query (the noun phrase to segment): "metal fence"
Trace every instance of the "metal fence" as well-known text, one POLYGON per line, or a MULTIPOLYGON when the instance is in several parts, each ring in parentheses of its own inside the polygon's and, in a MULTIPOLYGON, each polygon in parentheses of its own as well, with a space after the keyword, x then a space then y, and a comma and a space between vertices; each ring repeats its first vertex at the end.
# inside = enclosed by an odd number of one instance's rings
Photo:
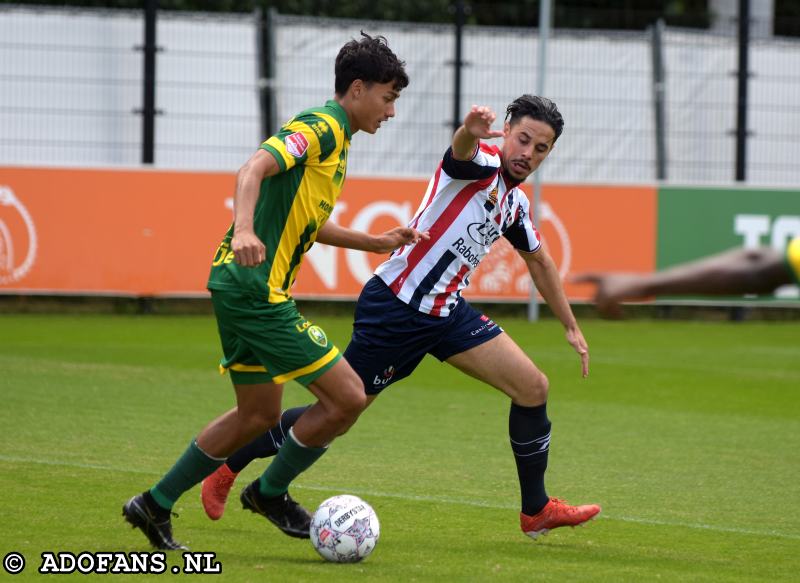
MULTIPOLYGON (((375 135, 354 137, 348 172, 358 175, 427 176, 449 142, 453 120, 455 47, 453 26, 318 19, 274 15, 266 29, 258 16, 160 12, 157 35, 155 165, 163 168, 235 170, 265 138, 264 119, 274 126, 304 108, 319 104, 332 96, 334 58, 340 46, 363 31, 387 36, 391 47, 406 61, 411 83, 398 103, 398 116, 375 135), (265 90, 273 100, 265 112, 265 90)), ((566 120, 566 129, 545 169, 548 181, 625 183, 650 182, 660 177, 658 165, 669 182, 730 182, 735 178, 737 40, 734 32, 692 31, 666 28, 657 40, 651 31, 635 32, 552 30, 549 44, 546 94, 557 102, 566 120), (654 66, 656 53, 663 64, 663 83, 655 83, 654 66), (663 118, 656 117, 656 87, 663 88, 663 118)), ((142 144, 142 63, 143 15, 140 11, 40 9, 3 5, 0 12, 0 164, 104 166, 140 164, 142 144)), ((800 180, 800 104, 800 41, 756 35, 751 45, 748 114, 747 181, 754 184, 796 185, 800 180)), ((537 84, 538 38, 536 29, 465 27, 460 110, 481 102, 503 112, 506 104, 521 93, 533 92, 537 84)))

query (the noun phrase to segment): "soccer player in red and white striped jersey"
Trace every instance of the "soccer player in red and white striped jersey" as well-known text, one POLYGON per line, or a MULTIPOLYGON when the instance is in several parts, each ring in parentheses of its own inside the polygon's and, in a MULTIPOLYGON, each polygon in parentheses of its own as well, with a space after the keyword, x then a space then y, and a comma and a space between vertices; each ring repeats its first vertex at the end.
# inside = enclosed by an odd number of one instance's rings
MULTIPOLYGON (((533 253, 540 249, 539 235, 532 224, 528 199, 518 186, 540 161, 519 160, 520 170, 516 177, 505 169, 502 151, 497 146, 465 140, 468 150, 456 151, 460 140, 458 134, 453 146, 447 150, 411 223, 421 231, 430 231, 430 238, 418 244, 405 246, 393 253, 390 259, 378 267, 375 274, 383 280, 397 297, 419 311, 436 316, 447 316, 459 300, 461 291, 467 284, 470 276, 496 240, 504 235, 520 252, 533 253)), ((475 107, 474 111, 478 120, 482 120, 488 109, 475 107)), ((495 136, 503 133, 487 130, 484 135, 495 136)))

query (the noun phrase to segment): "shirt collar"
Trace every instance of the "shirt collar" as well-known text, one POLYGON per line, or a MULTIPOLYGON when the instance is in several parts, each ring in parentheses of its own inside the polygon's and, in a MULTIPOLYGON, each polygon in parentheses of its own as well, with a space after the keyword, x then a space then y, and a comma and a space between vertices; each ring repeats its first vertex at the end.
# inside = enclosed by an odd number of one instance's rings
POLYGON ((346 137, 348 140, 352 138, 352 134, 348 117, 343 107, 335 100, 329 100, 325 103, 325 107, 333 110, 334 117, 340 121, 344 129, 346 137))

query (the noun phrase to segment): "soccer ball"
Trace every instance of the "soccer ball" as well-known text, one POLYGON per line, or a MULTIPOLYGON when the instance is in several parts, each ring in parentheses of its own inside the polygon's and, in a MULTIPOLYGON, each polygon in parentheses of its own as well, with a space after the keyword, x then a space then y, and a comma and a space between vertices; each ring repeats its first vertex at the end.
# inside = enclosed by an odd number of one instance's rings
POLYGON ((373 551, 379 539, 380 527, 378 519, 372 507, 357 496, 349 495, 338 495, 325 500, 316 511, 312 519, 310 529, 310 539, 317 552, 325 559, 332 562, 349 563, 361 561, 373 551))

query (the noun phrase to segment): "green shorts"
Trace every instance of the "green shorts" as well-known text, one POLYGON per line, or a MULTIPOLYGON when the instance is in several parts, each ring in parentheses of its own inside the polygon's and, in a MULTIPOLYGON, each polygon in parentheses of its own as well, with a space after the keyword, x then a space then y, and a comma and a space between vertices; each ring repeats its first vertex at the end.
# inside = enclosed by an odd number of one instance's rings
POLYGON ((294 301, 271 304, 254 296, 225 291, 212 290, 212 300, 224 355, 219 367, 222 374, 229 370, 233 384, 254 384, 268 382, 281 384, 293 379, 306 387, 329 369, 342 357, 339 350, 330 343, 324 331, 304 318, 298 311, 294 301))

